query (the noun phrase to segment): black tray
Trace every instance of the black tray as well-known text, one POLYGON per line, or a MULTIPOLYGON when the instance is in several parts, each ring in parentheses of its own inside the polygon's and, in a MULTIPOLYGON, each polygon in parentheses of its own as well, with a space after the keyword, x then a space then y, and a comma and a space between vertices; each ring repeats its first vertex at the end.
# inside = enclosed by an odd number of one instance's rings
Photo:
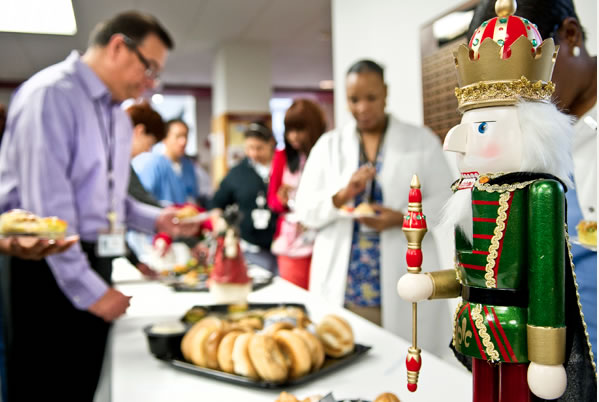
POLYGON ((327 357, 321 369, 298 378, 285 381, 280 383, 267 381, 255 380, 243 376, 232 374, 217 370, 210 369, 198 366, 180 359, 161 359, 178 369, 211 378, 248 387, 266 389, 286 389, 292 386, 300 385, 321 377, 327 374, 335 371, 352 363, 370 350, 372 347, 360 344, 355 344, 355 348, 349 355, 336 359, 327 357))
MULTIPOLYGON (((291 379, 284 382, 273 382, 251 379, 246 377, 217 370, 197 366, 184 360, 180 350, 180 344, 183 334, 172 334, 176 340, 171 339, 167 336, 161 335, 159 339, 151 337, 150 326, 144 328, 149 344, 151 353, 157 358, 169 364, 178 369, 206 377, 248 387, 266 389, 281 389, 306 383, 340 369, 356 361, 370 350, 371 346, 364 345, 356 343, 353 352, 341 358, 326 357, 323 366, 317 371, 295 379, 291 379)), ((297 303, 248 303, 248 309, 267 309, 279 307, 296 307, 306 311, 305 305, 297 303)), ((225 314, 229 312, 229 304, 216 304, 214 305, 199 305, 194 307, 203 308, 208 313, 225 314)))
MULTIPOLYGON (((182 292, 189 292, 208 291, 209 289, 206 281, 208 277, 206 274, 204 277, 199 280, 197 284, 191 285, 186 284, 181 281, 174 280, 173 282, 168 283, 175 291, 182 292)), ((268 275, 263 275, 251 277, 252 281, 252 290, 254 291, 262 288, 270 284, 273 280, 273 275, 272 274, 268 275)), ((250 271, 251 273, 251 266, 250 271)))

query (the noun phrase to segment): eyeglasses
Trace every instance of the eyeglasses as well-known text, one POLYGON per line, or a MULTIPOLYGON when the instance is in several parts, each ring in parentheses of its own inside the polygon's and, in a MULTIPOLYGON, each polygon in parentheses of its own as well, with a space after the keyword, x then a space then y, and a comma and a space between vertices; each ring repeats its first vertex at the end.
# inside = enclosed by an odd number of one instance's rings
POLYGON ((141 54, 138 48, 138 44, 132 39, 125 35, 121 34, 125 44, 133 53, 135 53, 139 60, 145 67, 145 76, 149 79, 153 81, 155 86, 159 85, 160 77, 160 73, 159 69, 155 65, 156 63, 149 60, 141 54))

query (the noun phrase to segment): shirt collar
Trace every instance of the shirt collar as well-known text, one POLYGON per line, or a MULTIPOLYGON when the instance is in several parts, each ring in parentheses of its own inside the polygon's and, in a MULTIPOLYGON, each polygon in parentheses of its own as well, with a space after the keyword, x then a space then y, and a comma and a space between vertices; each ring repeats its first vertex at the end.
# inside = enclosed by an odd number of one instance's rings
POLYGON ((82 83, 84 88, 93 99, 102 99, 111 100, 111 94, 108 88, 93 70, 85 63, 81 59, 80 53, 74 49, 67 58, 68 63, 72 63, 75 73, 82 83))

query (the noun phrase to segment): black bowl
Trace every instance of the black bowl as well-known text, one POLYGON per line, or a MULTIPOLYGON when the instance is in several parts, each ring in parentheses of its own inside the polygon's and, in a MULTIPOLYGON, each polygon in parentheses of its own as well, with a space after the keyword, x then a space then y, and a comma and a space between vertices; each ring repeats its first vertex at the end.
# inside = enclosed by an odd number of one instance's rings
POLYGON ((152 332, 153 325, 149 325, 143 328, 147 338, 150 351, 156 358, 169 360, 172 359, 182 359, 181 342, 187 330, 187 329, 180 332, 164 334, 166 333, 158 333, 152 332))

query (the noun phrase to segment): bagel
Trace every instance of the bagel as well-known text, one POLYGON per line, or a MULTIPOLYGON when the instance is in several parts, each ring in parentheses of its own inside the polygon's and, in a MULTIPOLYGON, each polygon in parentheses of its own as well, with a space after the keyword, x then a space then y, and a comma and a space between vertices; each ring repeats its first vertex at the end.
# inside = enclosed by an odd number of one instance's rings
POLYGON ((191 362, 199 366, 214 369, 218 369, 219 367, 217 357, 217 349, 224 333, 223 330, 211 326, 207 326, 199 329, 195 334, 190 342, 189 350, 191 362))
POLYGON ((277 331, 284 330, 289 330, 294 328, 294 325, 287 321, 279 321, 274 323, 273 323, 266 327, 264 331, 264 333, 270 335, 274 335, 277 331))
POLYGON ((218 364, 221 370, 228 373, 234 373, 234 367, 232 355, 233 355, 233 349, 236 338, 244 332, 240 330, 233 330, 229 332, 222 338, 217 350, 217 358, 218 364))
POLYGON ((264 315, 265 327, 267 322, 271 323, 281 321, 291 321, 295 326, 303 328, 307 327, 311 322, 304 310, 298 307, 278 307, 267 310, 264 315))
POLYGON ((273 337, 290 363, 289 368, 289 378, 298 378, 308 373, 311 369, 312 361, 309 349, 305 342, 300 335, 296 334, 289 330, 278 330, 273 336, 273 337))
POLYGON ((246 317, 236 321, 236 325, 237 324, 242 327, 247 327, 252 328, 255 330, 261 330, 263 327, 263 322, 261 318, 257 317, 253 316, 255 317, 246 317))
POLYGON ((299 335, 305 343, 310 353, 311 361, 311 370, 314 371, 319 370, 324 362, 325 356, 324 348, 321 341, 318 338, 318 337, 307 330, 302 328, 295 328, 291 331, 295 334, 299 335))
POLYGON ((283 391, 278 397, 275 402, 300 402, 294 395, 283 391))
POLYGON ((352 328, 346 320, 336 315, 326 315, 316 328, 316 333, 322 342, 326 355, 336 358, 342 357, 350 353, 354 348, 354 338, 352 328))
POLYGON ((225 329, 226 323, 222 319, 212 316, 207 316, 194 324, 187 332, 184 336, 181 343, 181 350, 183 355, 186 360, 191 361, 191 341, 200 329, 209 326, 221 329, 225 329))
POLYGON ((255 335, 251 333, 242 333, 236 337, 234 344, 232 353, 233 369, 234 373, 254 379, 259 379, 258 374, 249 356, 249 346, 250 342, 255 335))
POLYGON ((386 392, 378 396, 377 397, 374 401, 375 402, 400 402, 399 398, 395 395, 395 394, 386 392))
POLYGON ((263 334, 254 334, 249 343, 249 354, 251 362, 261 378, 267 381, 274 382, 282 382, 287 378, 288 372, 288 365, 284 355, 276 342, 271 336, 263 334))

